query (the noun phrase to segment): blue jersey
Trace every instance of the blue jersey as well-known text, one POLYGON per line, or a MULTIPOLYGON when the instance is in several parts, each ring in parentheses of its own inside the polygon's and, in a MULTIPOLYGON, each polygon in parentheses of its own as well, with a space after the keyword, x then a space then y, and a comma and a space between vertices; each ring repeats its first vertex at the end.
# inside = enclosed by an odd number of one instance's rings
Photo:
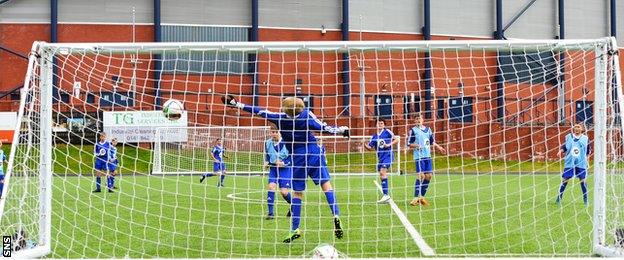
POLYGON ((212 154, 216 159, 216 161, 221 162, 223 162, 223 157, 225 150, 226 149, 221 146, 214 146, 212 150, 212 154))
POLYGON ((320 152, 321 156, 321 165, 323 166, 327 166, 327 163, 326 150, 324 145, 319 145, 320 152))
POLYGON ((565 138, 565 142, 561 149, 565 152, 564 163, 564 168, 576 168, 587 169, 588 165, 589 143, 588 137, 585 135, 576 136, 572 134, 568 134, 565 138))
POLYGON ((424 128, 417 127, 413 127, 409 132, 409 136, 407 145, 414 144, 418 144, 419 148, 414 149, 413 156, 414 160, 418 160, 422 159, 431 158, 431 146, 434 142, 433 133, 429 127, 423 126, 424 128))
POLYGON ((332 134, 342 134, 344 130, 338 127, 330 126, 318 119, 312 112, 305 108, 301 113, 294 117, 291 117, 284 113, 271 112, 259 107, 244 105, 243 110, 261 116, 277 126, 281 134, 283 142, 287 145, 288 150, 296 154, 299 150, 304 151, 308 154, 312 153, 319 154, 320 150, 316 144, 317 139, 316 139, 312 131, 317 131, 332 134))
POLYGON ((286 165, 290 164, 289 152, 286 146, 283 142, 275 142, 271 139, 267 139, 265 142, 265 161, 272 164, 276 163, 278 159, 282 161, 286 165))
POLYGON ((109 155, 110 143, 107 141, 102 142, 97 142, 94 147, 94 154, 98 162, 99 161, 107 162, 109 158, 108 157, 109 155))
POLYGON ((7 159, 7 158, 3 150, 0 150, 0 175, 4 175, 4 163, 7 159))
POLYGON ((117 149, 116 147, 111 145, 109 149, 109 154, 108 159, 109 157, 109 162, 116 164, 118 162, 117 157, 117 149))
POLYGON ((368 146, 376 149, 377 153, 378 161, 381 163, 392 163, 393 159, 393 156, 391 144, 394 138, 394 134, 388 129, 384 128, 381 132, 374 134, 369 141, 368 146))

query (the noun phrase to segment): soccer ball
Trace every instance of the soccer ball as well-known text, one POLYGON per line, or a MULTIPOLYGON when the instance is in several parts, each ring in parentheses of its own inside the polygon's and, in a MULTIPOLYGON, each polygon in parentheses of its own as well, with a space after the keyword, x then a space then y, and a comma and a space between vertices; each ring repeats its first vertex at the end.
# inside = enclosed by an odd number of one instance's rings
POLYGON ((335 259, 339 258, 339 254, 338 250, 331 245, 327 244, 321 244, 314 249, 313 254, 313 259, 335 259))
POLYGON ((175 120, 180 119, 184 110, 183 104, 179 101, 175 99, 171 99, 167 101, 166 101, 163 106, 163 113, 166 118, 170 120, 175 120))

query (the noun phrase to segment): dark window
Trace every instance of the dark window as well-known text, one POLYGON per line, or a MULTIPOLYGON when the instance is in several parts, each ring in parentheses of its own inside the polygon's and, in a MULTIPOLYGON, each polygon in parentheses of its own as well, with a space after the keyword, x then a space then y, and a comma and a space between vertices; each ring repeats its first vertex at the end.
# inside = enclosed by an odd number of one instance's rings
POLYGON ((95 96, 94 94, 89 92, 88 94, 87 92, 86 102, 90 104, 94 104, 95 102, 95 96))
POLYGON ((458 98, 449 98, 449 122, 473 122, 473 97, 460 97, 458 98))
POLYGON ((102 106, 112 106, 113 102, 113 93, 111 92, 101 92, 99 101, 99 105, 102 106))
POLYGON ((576 122, 580 123, 591 124, 593 123, 593 105, 592 101, 576 101, 576 122))
POLYGON ((442 119, 444 118, 445 110, 445 100, 443 99, 438 99, 437 102, 437 117, 438 119, 442 119))
POLYGON ((392 118, 393 110, 393 97, 390 95, 376 95, 375 97, 374 95, 375 103, 375 116, 381 118, 392 118))
POLYGON ((504 82, 539 84, 544 83, 556 84, 557 78, 557 63, 552 52, 549 51, 545 52, 534 52, 530 53, 520 52, 500 52, 498 59, 504 82))

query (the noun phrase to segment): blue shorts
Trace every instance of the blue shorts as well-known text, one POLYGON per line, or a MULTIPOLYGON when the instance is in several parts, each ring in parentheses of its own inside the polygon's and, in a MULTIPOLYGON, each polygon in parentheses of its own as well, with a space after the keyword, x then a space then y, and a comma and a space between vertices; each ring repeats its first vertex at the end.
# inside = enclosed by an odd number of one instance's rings
POLYGON ((0 176, 0 181, 4 181, 5 176, 4 173, 1 173, 0 176))
POLYGON ((581 180, 584 180, 586 177, 586 169, 576 167, 574 168, 564 168, 563 175, 562 173, 562 178, 567 179, 574 177, 576 177, 581 180))
POLYGON ((112 172, 116 171, 116 170, 118 167, 118 163, 108 163, 108 170, 112 172))
POLYGON ((433 171, 432 159, 430 158, 422 158, 420 159, 415 161, 415 166, 417 174, 418 173, 432 173, 433 171))
POLYGON ((280 189, 281 188, 291 188, 292 178, 292 170, 290 166, 285 166, 287 167, 270 167, 268 179, 268 183, 277 183, 280 189))
POLYGON ((321 152, 317 144, 310 144, 303 147, 299 147, 293 152, 292 159, 293 164, 292 171, 293 178, 292 185, 294 191, 304 191, 306 187, 306 182, 307 176, 311 178, 315 185, 323 184, 331 179, 327 167, 326 161, 324 160, 324 156, 321 152))
POLYGON ((96 157, 95 159, 94 166, 95 170, 103 171, 107 171, 108 169, 107 164, 108 164, 106 160, 102 159, 100 159, 96 157))
POLYGON ((213 162, 213 172, 217 172, 226 171, 226 166, 224 162, 213 162))
POLYGON ((378 173, 382 168, 388 169, 386 170, 390 170, 392 162, 379 162, 377 165, 377 169, 378 173))

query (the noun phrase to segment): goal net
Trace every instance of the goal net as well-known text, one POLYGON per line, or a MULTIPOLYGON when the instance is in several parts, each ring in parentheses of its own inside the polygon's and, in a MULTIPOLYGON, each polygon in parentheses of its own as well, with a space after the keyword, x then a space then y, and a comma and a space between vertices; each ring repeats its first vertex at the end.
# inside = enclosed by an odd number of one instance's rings
POLYGON ((220 258, 333 256, 368 257, 471 256, 560 256, 619 255, 624 247, 624 153, 622 120, 623 102, 619 55, 614 38, 583 40, 311 42, 151 43, 35 43, 31 52, 13 141, 1 148, 9 155, 0 205, 0 231, 13 256, 68 258, 118 258, 131 257, 220 258), (283 146, 268 147, 274 161, 283 160, 280 177, 287 168, 295 172, 292 181, 273 178, 264 166, 271 126, 276 125, 280 130, 283 146), (186 110, 178 120, 165 119, 161 104, 172 98, 181 102, 186 110), (291 109, 300 103, 288 97, 299 97, 307 109, 291 109), (335 221, 341 221, 341 237, 336 229, 335 221), (386 190, 391 200, 381 197, 386 190), (114 138, 116 153, 110 148, 114 138))
MULTIPOLYGON (((214 160, 211 155, 217 139, 221 139, 229 157, 225 161, 228 174, 269 174, 262 167, 265 161, 265 141, 270 138, 270 127, 233 127, 209 126, 207 127, 164 127, 156 129, 153 168, 152 174, 202 174, 214 172, 214 160)), ((328 162, 328 170, 334 175, 363 174, 377 174, 375 157, 374 152, 368 152, 364 145, 369 143, 372 136, 351 136, 347 139, 333 136, 319 136, 318 144, 325 148, 328 162), (364 156, 352 156, 363 153, 369 153, 364 156)), ((389 173, 401 174, 401 144, 399 140, 392 148, 393 155, 396 159, 389 166, 389 173)))
POLYGON ((269 127, 219 127, 209 126, 207 127, 164 127, 156 129, 153 168, 152 174, 199 174, 212 173, 214 169, 213 149, 217 140, 222 140, 223 146, 227 148, 225 153, 228 158, 224 160, 229 174, 263 174, 265 140, 270 138, 269 127))

